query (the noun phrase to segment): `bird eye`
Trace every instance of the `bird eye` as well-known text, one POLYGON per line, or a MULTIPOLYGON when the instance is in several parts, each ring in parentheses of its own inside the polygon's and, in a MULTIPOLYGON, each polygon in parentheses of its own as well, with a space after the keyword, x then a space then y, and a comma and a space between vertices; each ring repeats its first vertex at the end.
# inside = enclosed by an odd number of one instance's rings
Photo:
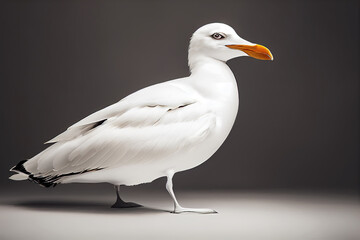
POLYGON ((211 35, 212 38, 218 40, 225 38, 224 34, 219 33, 215 33, 211 35))

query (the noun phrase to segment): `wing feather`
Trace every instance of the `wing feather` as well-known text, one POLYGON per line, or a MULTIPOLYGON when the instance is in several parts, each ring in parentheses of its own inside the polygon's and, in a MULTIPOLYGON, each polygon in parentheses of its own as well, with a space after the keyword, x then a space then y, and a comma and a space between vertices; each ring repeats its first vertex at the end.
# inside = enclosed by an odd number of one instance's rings
POLYGON ((172 154, 180 149, 202 141, 210 134, 216 123, 216 117, 201 101, 197 101, 187 93, 176 86, 168 85, 166 89, 171 89, 164 94, 163 86, 157 84, 154 91, 150 88, 144 89, 105 109, 93 114, 70 127, 67 131, 53 139, 57 141, 48 148, 28 161, 24 165, 34 176, 58 181, 59 177, 75 173, 87 172, 96 169, 120 166, 124 164, 137 164, 141 162, 157 159, 172 154), (95 122, 107 120, 94 129, 95 122))
POLYGON ((170 82, 168 82, 157 84, 140 90, 130 95, 116 103, 94 113, 74 124, 65 131, 54 138, 45 143, 53 143, 61 141, 67 141, 83 134, 92 129, 93 126, 97 123, 113 117, 116 117, 128 112, 134 108, 139 107, 147 107, 166 106, 170 108, 175 108, 179 106, 190 104, 196 102, 194 98, 190 97, 188 93, 170 82))

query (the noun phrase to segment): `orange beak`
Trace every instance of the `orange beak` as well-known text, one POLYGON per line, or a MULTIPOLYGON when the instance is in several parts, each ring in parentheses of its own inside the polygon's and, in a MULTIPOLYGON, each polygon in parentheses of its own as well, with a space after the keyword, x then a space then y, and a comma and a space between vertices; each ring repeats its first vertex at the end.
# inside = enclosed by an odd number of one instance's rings
POLYGON ((254 46, 248 45, 226 45, 228 48, 240 50, 244 52, 250 56, 257 59, 264 60, 273 60, 273 57, 269 49, 261 45, 252 45, 254 46))

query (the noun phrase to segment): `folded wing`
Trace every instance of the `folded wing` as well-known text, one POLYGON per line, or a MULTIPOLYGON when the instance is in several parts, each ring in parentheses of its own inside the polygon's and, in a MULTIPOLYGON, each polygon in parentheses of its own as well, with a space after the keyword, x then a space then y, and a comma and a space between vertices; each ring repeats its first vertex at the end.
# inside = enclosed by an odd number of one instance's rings
POLYGON ((177 87, 168 83, 167 85, 159 84, 139 91, 108 107, 93 114, 73 125, 66 131, 50 141, 56 143, 23 164, 25 168, 35 179, 56 183, 66 176, 115 167, 119 167, 129 164, 137 164, 162 158, 172 154, 181 149, 195 144, 202 141, 210 134, 216 123, 215 115, 200 101, 177 87))

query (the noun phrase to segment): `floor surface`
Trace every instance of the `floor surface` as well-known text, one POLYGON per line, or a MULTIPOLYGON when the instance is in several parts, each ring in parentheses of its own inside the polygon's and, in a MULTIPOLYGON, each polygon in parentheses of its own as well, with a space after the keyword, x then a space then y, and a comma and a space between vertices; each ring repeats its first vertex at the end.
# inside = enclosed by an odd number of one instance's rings
POLYGON ((284 193, 266 192, 202 191, 177 191, 178 200, 186 207, 203 207, 215 209, 219 214, 196 214, 192 213, 172 214, 172 201, 165 191, 133 191, 125 189, 124 199, 133 201, 141 204, 146 207, 134 209, 110 209, 115 197, 110 188, 103 191, 84 191, 78 186, 72 188, 72 192, 63 189, 34 191, 28 189, 18 193, 16 189, 2 195, 0 199, 0 240, 21 239, 35 240, 48 239, 101 239, 105 240, 116 239, 243 239, 248 240, 273 239, 280 240, 284 239, 295 240, 360 240, 360 203, 357 195, 284 193))

